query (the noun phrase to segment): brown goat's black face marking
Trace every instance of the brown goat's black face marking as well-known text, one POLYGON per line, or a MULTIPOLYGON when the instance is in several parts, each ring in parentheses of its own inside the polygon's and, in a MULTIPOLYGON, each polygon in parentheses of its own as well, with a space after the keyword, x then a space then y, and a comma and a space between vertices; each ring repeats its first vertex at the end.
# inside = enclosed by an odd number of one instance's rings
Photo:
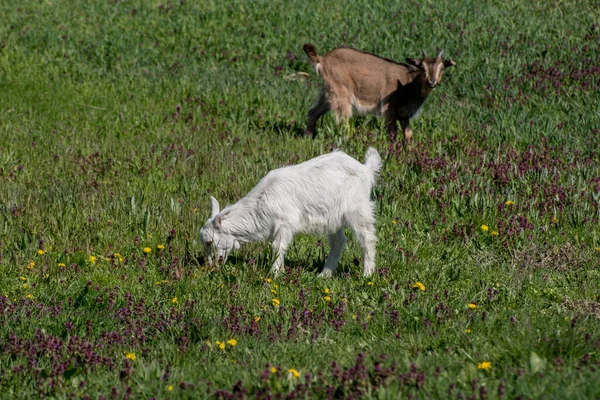
POLYGON ((424 72, 423 77, 426 84, 433 89, 436 85, 440 83, 443 75, 444 69, 456 65, 454 61, 450 59, 444 61, 442 58, 442 53, 441 49, 435 58, 427 56, 423 50, 423 58, 420 60, 407 60, 411 64, 416 66, 424 72))
POLYGON ((429 58, 424 58, 426 59, 421 60, 421 68, 424 72, 424 79, 426 84, 431 88, 433 88, 440 82, 443 75, 444 67, 444 61, 440 58, 433 59, 429 58))

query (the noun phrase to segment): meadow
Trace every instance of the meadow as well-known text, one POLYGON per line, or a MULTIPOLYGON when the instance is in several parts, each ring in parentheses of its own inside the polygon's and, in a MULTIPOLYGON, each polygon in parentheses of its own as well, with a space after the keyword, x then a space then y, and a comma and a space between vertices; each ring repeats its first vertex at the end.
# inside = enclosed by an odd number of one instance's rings
POLYGON ((6 1, 0 3, 0 354, 0 398, 285 398, 460 399, 535 398, 600 398, 600 12, 596 0, 528 1, 331 1, 49 0, 6 1), (361 251, 351 234, 336 277, 317 279, 328 250, 326 237, 298 236, 287 254, 285 274, 270 276, 270 245, 257 243, 243 246, 223 266, 207 267, 197 233, 210 214, 210 194, 224 206, 240 199, 269 171, 340 148, 362 162, 367 146, 377 147, 385 163, 373 193, 377 206, 377 271, 371 278, 362 278, 361 251), (344 44, 400 61, 442 48, 456 63, 427 101, 420 118, 411 122, 414 134, 411 148, 388 138, 381 118, 353 117, 349 130, 324 116, 315 139, 303 136, 307 113, 322 84, 302 50, 303 43, 314 43, 321 54, 344 44))

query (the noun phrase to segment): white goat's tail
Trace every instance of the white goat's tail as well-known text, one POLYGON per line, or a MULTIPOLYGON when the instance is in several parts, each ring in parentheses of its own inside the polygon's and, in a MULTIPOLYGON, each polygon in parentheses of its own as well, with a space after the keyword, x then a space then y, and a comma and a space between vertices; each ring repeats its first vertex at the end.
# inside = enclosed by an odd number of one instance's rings
POLYGON ((372 174, 374 178, 376 178, 382 166, 382 162, 381 158, 376 149, 369 147, 365 154, 365 160, 364 164, 369 170, 372 174))

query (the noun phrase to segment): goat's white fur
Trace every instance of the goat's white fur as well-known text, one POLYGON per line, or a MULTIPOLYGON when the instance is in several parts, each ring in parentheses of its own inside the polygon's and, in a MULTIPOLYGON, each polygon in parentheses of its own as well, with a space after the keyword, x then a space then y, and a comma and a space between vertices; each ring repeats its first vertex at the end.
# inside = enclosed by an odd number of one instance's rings
POLYGON ((370 276, 375 269, 376 240, 374 204, 370 199, 370 194, 381 166, 381 159, 376 149, 370 148, 366 152, 364 165, 339 150, 317 157, 297 165, 280 168, 269 172, 244 198, 220 211, 218 201, 211 196, 212 210, 211 216, 200 231, 200 239, 206 250, 209 264, 213 264, 213 253, 216 249, 216 257, 224 262, 232 249, 243 243, 268 240, 272 242, 274 261, 272 271, 275 275, 283 270, 285 252, 297 233, 319 233, 328 235, 330 251, 320 276, 331 276, 335 271, 346 241, 343 227, 350 227, 354 232, 362 248, 364 257, 364 276, 370 276))

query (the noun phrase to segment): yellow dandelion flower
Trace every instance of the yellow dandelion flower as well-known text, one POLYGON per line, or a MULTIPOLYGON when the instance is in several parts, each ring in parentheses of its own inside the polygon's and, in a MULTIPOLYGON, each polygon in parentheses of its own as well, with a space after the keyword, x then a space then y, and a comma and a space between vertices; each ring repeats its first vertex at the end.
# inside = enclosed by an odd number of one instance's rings
POLYGON ((164 248, 166 247, 162 244, 158 244, 160 245, 157 245, 157 249, 162 250, 166 249, 164 248))
POLYGON ((498 234, 498 231, 492 231, 491 234, 491 236, 498 236, 499 232, 498 234))
POLYGON ((256 316, 254 319, 255 322, 259 322, 261 318, 260 316, 256 316))
POLYGON ((352 319, 356 319, 357 317, 357 315, 356 314, 352 314, 352 319))
POLYGON ((40 255, 44 255, 45 253, 46 252, 42 249, 40 249, 36 252, 40 255))
POLYGON ((466 306, 470 309, 476 309, 477 307, 477 305, 472 303, 470 303, 466 306))
POLYGON ((26 277, 22 276, 21 276, 18 278, 22 281, 26 281, 28 279, 26 277))
POLYGON ((97 259, 98 258, 92 255, 89 256, 89 261, 93 264, 95 264, 97 259))
POLYGON ((62 268, 66 267, 65 263, 59 263, 56 265, 60 268, 62 268))
POLYGON ((23 284, 23 289, 27 289, 28 287, 28 285, 27 284, 23 284))
POLYGON ((485 362, 478 363, 477 368, 479 369, 486 370, 490 370, 492 367, 492 365, 490 361, 483 361, 485 362))
POLYGON ((558 219, 555 217, 553 217, 552 220, 554 222, 558 222, 558 219))
POLYGON ((212 347, 212 343, 208 340, 206 340, 205 343, 208 347, 212 347))
POLYGON ((218 346, 220 350, 225 350, 226 347, 225 342, 215 341, 217 342, 215 342, 217 346, 218 346))
POLYGON ((235 347, 237 344, 237 340, 233 339, 231 339, 227 341, 227 345, 228 344, 233 347, 235 347))
POLYGON ((130 360, 135 361, 136 359, 136 355, 133 353, 126 353, 125 356, 125 358, 130 359, 130 360))
POLYGON ((276 284, 273 284, 273 288, 277 289, 278 288, 278 284, 274 283, 276 284))
POLYGON ((31 294, 27 294, 26 297, 28 299, 33 299, 33 295, 31 294))
POLYGON ((27 269, 33 269, 35 266, 35 262, 31 261, 27 266, 27 269))
POLYGON ((326 302, 330 302, 331 301, 331 297, 329 296, 324 296, 323 298, 326 302))
POLYGON ((481 225, 481 230, 485 232, 487 232, 489 229, 490 228, 486 225, 481 225))
POLYGON ((278 371, 276 367, 272 367, 271 369, 271 373, 274 374, 278 372, 276 371, 278 371))
POLYGON ((160 285, 161 283, 162 282, 158 281, 157 280, 156 285, 160 285))
POLYGON ((297 370, 293 369, 288 369, 288 371, 293 379, 298 379, 299 375, 299 372, 297 370))
POLYGON ((416 283, 412 285, 413 290, 414 289, 418 289, 422 291, 424 291, 426 290, 424 284, 420 282, 416 282, 416 283))
POLYGON ((397 221, 396 220, 392 220, 392 224, 395 225, 397 224, 397 221))
POLYGON ((600 247, 595 247, 594 250, 596 251, 600 251, 600 247))
POLYGON ((373 286, 375 284, 371 281, 370 281, 366 284, 369 286, 373 286))
POLYGON ((168 391, 172 391, 173 390, 173 386, 171 385, 168 386, 168 391))
POLYGON ((147 254, 151 252, 153 250, 149 247, 145 247, 143 250, 145 254, 146 253, 147 254))
POLYGON ((272 281, 272 279, 270 278, 266 278, 265 281, 267 283, 271 283, 272 281))
POLYGON ((276 294, 277 294, 277 290, 273 288, 272 290, 271 288, 271 293, 276 294))
POLYGON ((150 234, 147 234, 147 237, 150 239, 153 237, 152 234, 148 233, 150 234))
POLYGON ((468 333, 466 334, 471 333, 471 329, 466 328, 468 329, 465 330, 465 333, 468 333))
POLYGON ((510 206, 515 204, 515 202, 511 200, 509 200, 505 202, 505 205, 510 206))
POLYGON ((173 303, 177 303, 178 300, 177 297, 175 297, 170 301, 173 303))
POLYGON ((276 298, 273 298, 272 301, 272 305, 276 307, 280 305, 280 300, 276 298))
POLYGON ((45 279, 49 278, 49 274, 45 274, 44 277, 45 279))
POLYGON ((325 288, 324 291, 325 294, 331 294, 331 290, 329 288, 325 288))

